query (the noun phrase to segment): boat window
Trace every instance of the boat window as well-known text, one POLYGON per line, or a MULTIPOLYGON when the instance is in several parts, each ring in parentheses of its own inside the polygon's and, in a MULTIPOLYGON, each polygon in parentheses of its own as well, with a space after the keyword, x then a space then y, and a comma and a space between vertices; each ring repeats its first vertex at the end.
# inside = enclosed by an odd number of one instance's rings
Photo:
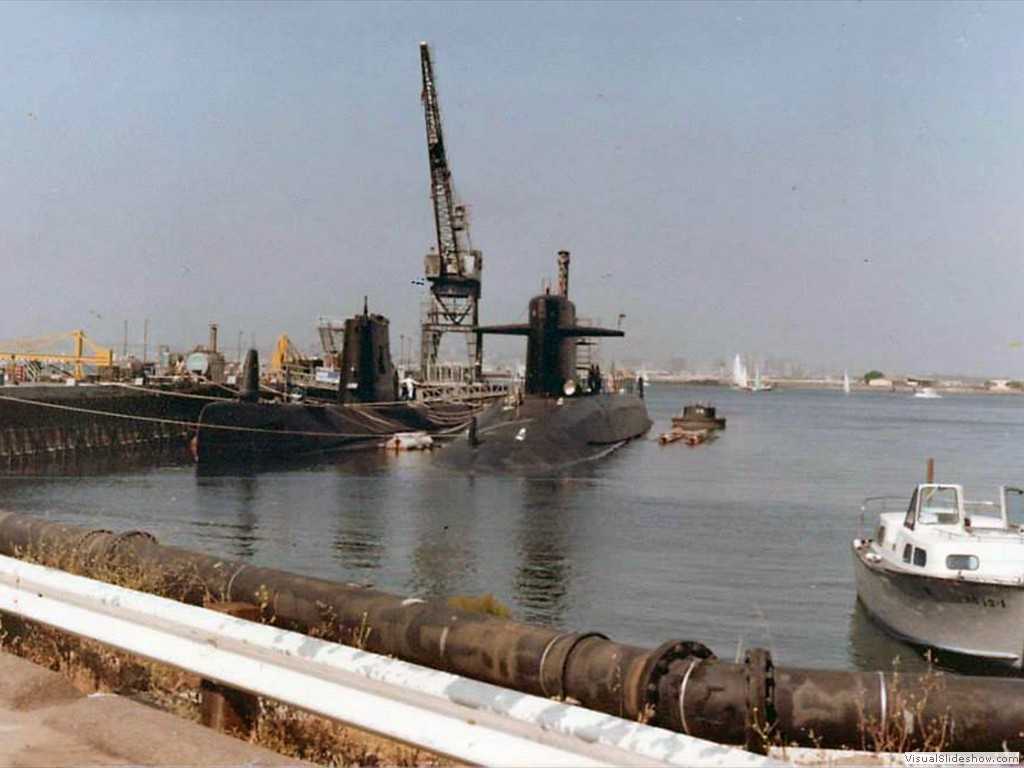
POLYGON ((926 551, 923 549, 915 547, 913 551, 913 565, 923 567, 926 565, 927 558, 926 551))
POLYGON ((946 556, 946 565, 949 570, 977 570, 979 566, 979 560, 977 556, 973 555, 961 555, 955 554, 946 556))
POLYGON ((922 524, 956 524, 959 520, 958 492, 956 488, 948 487, 925 487, 922 493, 917 521, 922 524))
POLYGON ((909 563, 911 562, 911 557, 913 546, 909 543, 907 543, 904 548, 902 558, 904 562, 909 563))
POLYGON ((886 529, 884 525, 879 525, 876 532, 876 540, 880 545, 884 544, 886 529))

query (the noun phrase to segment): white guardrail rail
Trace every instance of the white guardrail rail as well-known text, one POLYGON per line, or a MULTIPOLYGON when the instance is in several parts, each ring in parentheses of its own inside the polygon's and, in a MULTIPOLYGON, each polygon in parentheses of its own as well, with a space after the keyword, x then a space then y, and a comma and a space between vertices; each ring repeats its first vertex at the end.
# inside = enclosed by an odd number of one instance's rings
POLYGON ((0 609, 157 661, 250 693, 263 696, 463 762, 482 765, 522 766, 675 765, 698 766, 769 766, 777 763, 758 755, 572 705, 503 688, 182 603, 0 556, 0 609))

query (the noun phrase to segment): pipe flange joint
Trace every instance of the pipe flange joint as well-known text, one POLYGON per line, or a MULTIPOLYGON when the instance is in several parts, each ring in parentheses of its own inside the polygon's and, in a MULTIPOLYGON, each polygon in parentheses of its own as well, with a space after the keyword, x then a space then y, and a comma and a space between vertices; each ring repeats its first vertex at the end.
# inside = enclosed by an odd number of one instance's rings
POLYGON ((586 632, 584 633, 565 633, 552 638, 545 648, 541 656, 539 672, 539 682, 542 695, 564 701, 566 697, 566 682, 568 662, 573 652, 580 643, 590 638, 608 639, 607 635, 597 632, 586 632))
POLYGON ((770 652, 765 649, 755 648, 747 651, 744 663, 747 697, 744 747, 749 751, 766 755, 777 720, 775 702, 774 668, 770 652))
POLYGON ((118 534, 111 540, 107 546, 108 551, 115 552, 121 547, 128 542, 138 540, 144 540, 154 544, 158 544, 157 538, 152 534, 145 531, 136 530, 134 531, 129 531, 118 534))
POLYGON ((695 641, 674 639, 665 642, 648 654, 639 678, 641 689, 641 707, 650 713, 650 720, 652 724, 665 726, 672 719, 661 705, 660 682, 668 671, 672 662, 692 658, 704 659, 714 657, 713 652, 702 643, 695 641))
POLYGON ((106 537, 113 536, 114 532, 104 529, 94 529, 85 532, 78 536, 71 545, 71 551, 75 559, 82 564, 92 566, 98 553, 94 549, 101 550, 105 548, 104 542, 106 537))
POLYGON ((102 552, 105 562, 111 565, 122 560, 126 555, 133 556, 132 546, 137 542, 147 542, 153 545, 159 544, 156 537, 148 532, 136 530, 124 532, 115 535, 104 544, 102 552))

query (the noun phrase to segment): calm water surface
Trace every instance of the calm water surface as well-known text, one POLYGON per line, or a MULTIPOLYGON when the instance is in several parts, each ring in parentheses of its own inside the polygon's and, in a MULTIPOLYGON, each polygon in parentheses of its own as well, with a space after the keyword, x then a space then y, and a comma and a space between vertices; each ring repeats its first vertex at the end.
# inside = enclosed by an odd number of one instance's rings
POLYGON ((722 658, 755 644, 772 649, 777 664, 842 668, 879 668, 900 654, 904 669, 920 665, 916 655, 869 624, 856 607, 848 540, 859 534, 859 504, 868 494, 910 495, 914 483, 924 480, 926 457, 935 457, 938 480, 963 483, 970 497, 994 498, 999 484, 1024 482, 1024 398, 962 395, 927 401, 902 394, 783 390, 753 395, 723 389, 654 385, 646 392, 653 432, 585 471, 559 478, 466 477, 441 472, 430 455, 356 455, 334 464, 248 475, 198 476, 193 467, 164 467, 95 476, 0 479, 0 506, 83 526, 149 530, 165 543, 331 579, 370 584, 387 591, 424 596, 493 592, 522 620, 581 630, 600 631, 618 640, 651 647, 671 637, 704 641, 722 658), (713 401, 729 425, 718 441, 695 448, 653 442, 684 402, 713 401))

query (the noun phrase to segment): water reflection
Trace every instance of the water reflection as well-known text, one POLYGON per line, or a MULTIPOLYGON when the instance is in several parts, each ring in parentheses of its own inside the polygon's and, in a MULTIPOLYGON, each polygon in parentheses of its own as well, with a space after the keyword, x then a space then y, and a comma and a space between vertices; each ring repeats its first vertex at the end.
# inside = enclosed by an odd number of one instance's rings
POLYGON ((13 479, 37 478, 44 481, 52 478, 97 477, 134 471, 191 465, 191 458, 180 447, 161 444, 154 444, 132 449, 125 446, 77 451, 69 451, 4 458, 0 467, 0 480, 13 479))
POLYGON ((236 517, 233 552, 235 556, 248 559, 255 555, 255 546, 259 539, 257 532, 256 492, 258 484, 255 477, 241 477, 236 487, 236 517))
MULTIPOLYGON (((413 570, 409 585, 413 593, 420 596, 443 597, 470 592, 469 581, 474 570, 477 547, 474 543, 477 517, 477 497, 472 491, 478 483, 488 484, 487 480, 479 481, 473 477, 465 478, 424 477, 420 487, 420 513, 416 522, 415 544, 411 559, 413 570)), ((493 494, 483 493, 483 499, 496 498, 493 494)), ((490 514, 502 513, 491 508, 490 514)))
POLYGON ((206 512, 203 518, 194 520, 193 524, 202 530, 201 536, 221 539, 225 544, 226 553, 231 557, 243 559, 252 559, 261 540, 259 533, 259 481, 255 475, 242 475, 229 478, 196 475, 196 493, 206 512))
POLYGON ((362 583, 372 583, 374 571, 380 568, 384 550, 389 510, 395 507, 397 484, 374 481, 383 468, 380 455, 367 454, 353 457, 353 461, 339 467, 335 518, 332 547, 337 559, 350 579, 362 583))
POLYGON ((514 584, 516 600, 523 612, 521 619, 528 622, 562 626, 568 605, 572 572, 570 551, 572 542, 572 503, 568 497, 572 484, 571 480, 535 480, 525 482, 517 539, 518 564, 514 584))
POLYGON ((849 637, 850 660, 855 667, 862 670, 888 670, 897 669, 901 671, 920 672, 927 671, 930 662, 936 668, 960 674, 1015 677, 1021 675, 1020 670, 1015 670, 1005 665, 942 651, 930 650, 901 641, 889 634, 871 618, 858 600, 850 614, 849 637))
POLYGON ((925 671, 929 667, 926 659, 911 645, 904 643, 887 633, 872 620, 858 600, 854 604, 850 614, 848 641, 850 661, 855 668, 866 671, 898 669, 902 671, 925 671))

